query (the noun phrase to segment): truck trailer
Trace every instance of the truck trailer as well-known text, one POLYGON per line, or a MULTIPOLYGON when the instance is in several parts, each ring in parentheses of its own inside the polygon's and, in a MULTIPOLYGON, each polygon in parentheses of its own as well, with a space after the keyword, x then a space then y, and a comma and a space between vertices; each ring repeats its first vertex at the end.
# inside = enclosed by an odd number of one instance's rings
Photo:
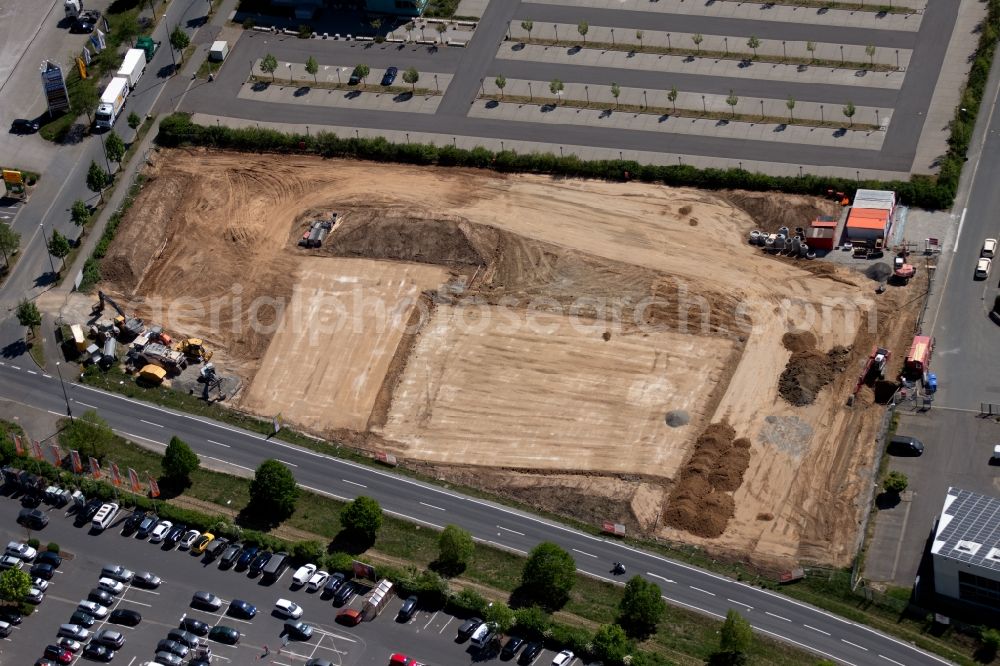
POLYGON ((111 129, 115 121, 120 114, 125 105, 126 100, 130 91, 128 78, 116 76, 110 82, 102 94, 99 106, 95 114, 95 127, 99 129, 111 129))
POLYGON ((145 53, 142 49, 133 48, 127 50, 123 62, 115 77, 124 77, 128 82, 130 90, 134 89, 140 78, 144 72, 146 64, 145 53))

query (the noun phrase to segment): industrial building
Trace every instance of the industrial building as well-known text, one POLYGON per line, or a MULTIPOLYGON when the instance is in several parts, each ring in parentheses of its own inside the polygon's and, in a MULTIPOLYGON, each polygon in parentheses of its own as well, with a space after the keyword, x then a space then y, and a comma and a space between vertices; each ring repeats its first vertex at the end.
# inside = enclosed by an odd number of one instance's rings
POLYGON ((935 587, 937 594, 967 603, 1000 611, 1000 499, 952 487, 947 492, 941 514, 938 518, 931 550, 933 561, 935 587))
POLYGON ((859 189, 856 193, 853 204, 846 223, 845 234, 847 240, 855 244, 883 245, 890 232, 893 224, 897 202, 895 193, 891 191, 859 189))
POLYGON ((292 8, 297 19, 308 20, 316 17, 322 10, 328 9, 335 12, 347 8, 351 10, 365 12, 372 15, 385 15, 412 18, 421 16, 426 8, 428 0, 349 0, 345 1, 323 0, 271 0, 272 5, 292 8))

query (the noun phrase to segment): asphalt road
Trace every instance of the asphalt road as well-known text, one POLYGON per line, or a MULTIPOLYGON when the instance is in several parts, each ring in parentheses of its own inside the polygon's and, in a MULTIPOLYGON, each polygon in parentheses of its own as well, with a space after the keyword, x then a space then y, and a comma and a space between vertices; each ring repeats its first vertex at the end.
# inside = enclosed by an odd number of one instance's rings
MULTIPOLYGON (((274 458, 286 463, 304 488, 345 500, 363 494, 376 498, 390 514, 436 528, 453 523, 470 531, 475 538, 523 554, 542 541, 554 541, 573 555, 581 572, 608 581, 611 561, 622 561, 631 573, 638 573, 659 584, 668 602, 722 619, 730 607, 743 612, 757 631, 852 666, 896 664, 908 666, 948 663, 907 644, 805 604, 605 538, 596 537, 517 510, 380 470, 334 458, 212 421, 164 409, 69 382, 65 385, 75 413, 94 408, 119 432, 145 445, 164 446, 172 434, 183 438, 209 465, 247 475, 265 458, 274 458)), ((49 377, 31 368, 0 364, 0 397, 62 415, 66 408, 57 378, 49 377)))

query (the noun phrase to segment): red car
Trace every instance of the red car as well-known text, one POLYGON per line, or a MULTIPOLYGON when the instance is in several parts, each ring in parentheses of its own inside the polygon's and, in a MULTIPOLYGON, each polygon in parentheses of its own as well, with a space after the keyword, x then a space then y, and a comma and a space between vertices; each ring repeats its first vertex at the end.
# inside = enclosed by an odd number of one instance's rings
POLYGON ((73 659, 73 653, 57 645, 49 644, 44 651, 44 657, 48 659, 56 661, 61 664, 69 664, 73 659))
POLYGON ((390 656, 389 666, 424 666, 422 663, 418 662, 414 659, 399 653, 396 653, 390 656))
POLYGON ((363 614, 361 611, 354 609, 344 609, 337 613, 336 621, 347 626, 355 626, 361 623, 363 619, 363 614))

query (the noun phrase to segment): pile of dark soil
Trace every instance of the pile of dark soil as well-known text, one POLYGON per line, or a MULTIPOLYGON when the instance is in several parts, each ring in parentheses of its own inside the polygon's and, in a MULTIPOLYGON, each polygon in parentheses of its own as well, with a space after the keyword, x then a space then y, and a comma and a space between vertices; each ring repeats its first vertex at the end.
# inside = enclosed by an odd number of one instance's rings
POLYGON ((812 404, 821 390, 834 379, 836 375, 846 369, 850 349, 837 346, 827 353, 812 349, 794 351, 779 379, 779 393, 788 402, 797 406, 812 404))
POLYGON ((882 262, 877 262, 867 267, 864 272, 866 277, 877 282, 885 282, 892 275, 893 271, 892 267, 888 263, 882 262))
POLYGON ((682 470, 668 500, 664 518, 667 524, 699 536, 711 538, 721 536, 735 510, 735 503, 730 493, 738 489, 741 484, 750 460, 750 443, 747 438, 735 438, 735 430, 728 423, 715 423, 708 426, 696 442, 692 456, 682 470))
POLYGON ((791 332, 784 334, 782 341, 783 345, 788 351, 795 352, 800 352, 816 348, 816 340, 814 335, 807 331, 801 331, 799 332, 791 332))

